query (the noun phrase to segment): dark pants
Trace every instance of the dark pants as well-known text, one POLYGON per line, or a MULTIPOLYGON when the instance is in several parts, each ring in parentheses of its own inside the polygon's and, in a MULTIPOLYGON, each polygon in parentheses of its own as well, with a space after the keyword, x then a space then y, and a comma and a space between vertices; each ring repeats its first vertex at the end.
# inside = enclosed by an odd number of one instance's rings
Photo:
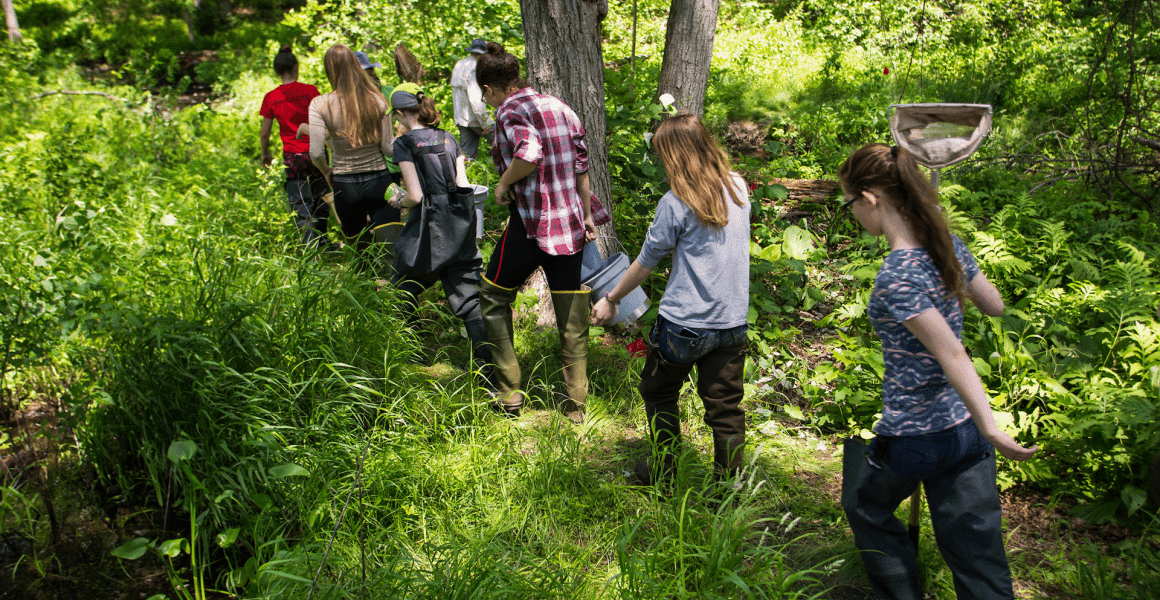
POLYGON ((335 209, 342 224, 343 234, 349 238, 356 238, 372 224, 378 225, 400 221, 400 210, 386 205, 385 196, 387 188, 392 181, 390 173, 385 170, 373 172, 337 175, 332 175, 335 209))
POLYGON ((897 437, 878 436, 869 448, 858 442, 847 442, 843 470, 842 502, 876 598, 884 600, 920 600, 916 549, 907 535, 907 527, 893 515, 897 507, 923 483, 938 547, 951 570, 958 600, 1014 598, 1001 532, 1001 509, 996 487, 996 463, 993 449, 980 435, 972 420, 951 429, 929 435, 897 437))
POLYGON ((312 177, 286 179, 285 186, 290 210, 295 213, 295 223, 303 237, 303 244, 309 247, 327 244, 329 208, 323 198, 330 189, 323 177, 319 175, 312 177))
POLYGON ((734 475, 742 463, 745 443, 745 419, 740 404, 744 394, 743 377, 747 344, 747 325, 727 329, 694 329, 674 324, 659 316, 648 338, 650 348, 642 371, 639 389, 645 404, 646 413, 658 452, 672 459, 674 446, 680 436, 679 391, 693 368, 697 367, 697 389, 705 408, 704 422, 713 430, 715 462, 720 472, 727 476, 734 475))
POLYGON ((462 153, 467 158, 473 160, 477 158, 479 142, 481 137, 482 129, 459 126, 457 125, 459 133, 459 142, 462 153))
POLYGON ((524 284, 537 267, 543 267, 549 288, 553 291, 575 291, 581 288, 581 268, 583 257, 582 251, 571 255, 552 255, 541 249, 533 238, 529 240, 525 226, 513 206, 508 224, 498 246, 491 256, 486 275, 487 279, 498 286, 505 288, 517 288, 524 284))
POLYGON ((477 258, 473 260, 449 265, 439 272, 423 276, 410 276, 404 277, 397 275, 392 280, 399 289, 407 293, 409 301, 408 314, 412 314, 417 308, 417 299, 420 294, 438 281, 442 282, 443 290, 451 311, 466 322, 482 320, 479 305, 479 285, 482 260, 477 258))

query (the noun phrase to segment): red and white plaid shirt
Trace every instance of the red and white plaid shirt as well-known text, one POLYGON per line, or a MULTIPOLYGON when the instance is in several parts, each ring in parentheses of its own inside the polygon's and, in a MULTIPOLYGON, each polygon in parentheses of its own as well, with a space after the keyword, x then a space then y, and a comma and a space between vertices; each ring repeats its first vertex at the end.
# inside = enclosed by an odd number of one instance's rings
MULTIPOLYGON (((495 135, 491 151, 496 166, 501 175, 518 158, 538 166, 536 170, 509 188, 515 197, 518 212, 529 234, 545 252, 554 255, 571 255, 583 250, 585 234, 583 204, 578 192, 577 175, 588 172, 588 155, 582 123, 572 109, 558 98, 540 93, 529 87, 518 90, 507 98, 496 111, 495 135)), ((591 200, 593 218, 597 226, 609 222, 611 218, 594 193, 591 200)))

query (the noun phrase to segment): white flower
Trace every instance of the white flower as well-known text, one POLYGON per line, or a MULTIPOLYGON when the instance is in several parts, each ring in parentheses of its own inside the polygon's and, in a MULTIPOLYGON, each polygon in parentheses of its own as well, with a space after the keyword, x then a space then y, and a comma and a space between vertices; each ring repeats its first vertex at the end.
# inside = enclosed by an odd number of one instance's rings
POLYGON ((35 255, 33 261, 35 267, 43 267, 47 266, 47 262, 45 258, 39 255, 35 255))
POLYGON ((643 135, 646 145, 647 146, 651 146, 651 141, 654 135, 655 134, 651 132, 647 132, 643 135))
POLYGON ((825 442, 821 440, 816 447, 816 451, 822 452, 827 450, 827 446, 825 442))
POLYGON ((166 226, 174 226, 178 224, 177 218, 171 214, 165 214, 161 219, 161 225, 166 226))
POLYGON ((675 97, 668 93, 660 95, 659 100, 663 106, 667 107, 675 103, 675 97))

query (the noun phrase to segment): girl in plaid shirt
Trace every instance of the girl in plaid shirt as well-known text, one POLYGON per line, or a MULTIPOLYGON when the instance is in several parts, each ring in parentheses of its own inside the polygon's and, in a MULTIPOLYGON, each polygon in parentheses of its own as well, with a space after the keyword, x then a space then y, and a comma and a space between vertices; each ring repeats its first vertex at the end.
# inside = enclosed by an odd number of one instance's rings
POLYGON ((496 109, 492 157, 501 177, 494 192, 497 203, 509 207, 511 215, 498 249, 494 252, 480 286, 482 310, 495 365, 493 381, 497 392, 495 408, 517 417, 525 399, 520 389, 520 371, 513 345, 511 305, 518 290, 537 267, 543 267, 552 294, 563 359, 563 376, 567 393, 562 409, 573 422, 582 422, 587 389, 586 365, 590 291, 580 283, 583 244, 595 236, 596 226, 611 219, 589 188, 587 148, 582 124, 572 109, 559 99, 535 91, 519 75, 519 61, 499 44, 490 41, 477 64, 476 77, 486 102, 496 109))

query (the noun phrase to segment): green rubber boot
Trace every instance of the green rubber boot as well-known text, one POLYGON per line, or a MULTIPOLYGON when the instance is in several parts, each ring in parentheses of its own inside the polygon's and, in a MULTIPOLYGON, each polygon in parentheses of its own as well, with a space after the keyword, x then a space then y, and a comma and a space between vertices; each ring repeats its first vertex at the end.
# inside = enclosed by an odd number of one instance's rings
POLYGON ((583 285, 581 290, 552 292, 552 298, 560 341, 563 364, 562 372, 567 396, 560 407, 566 416, 575 423, 584 422, 584 409, 588 390, 587 363, 588 338, 590 314, 589 297, 591 289, 583 285))
POLYGON ((485 278, 481 278, 480 286, 480 308, 491 352, 491 359, 494 366, 490 375, 496 390, 495 401, 493 407, 510 416, 518 416, 523 404, 523 394, 520 390, 521 374, 513 343, 512 305, 516 299, 517 289, 497 286, 485 278))

